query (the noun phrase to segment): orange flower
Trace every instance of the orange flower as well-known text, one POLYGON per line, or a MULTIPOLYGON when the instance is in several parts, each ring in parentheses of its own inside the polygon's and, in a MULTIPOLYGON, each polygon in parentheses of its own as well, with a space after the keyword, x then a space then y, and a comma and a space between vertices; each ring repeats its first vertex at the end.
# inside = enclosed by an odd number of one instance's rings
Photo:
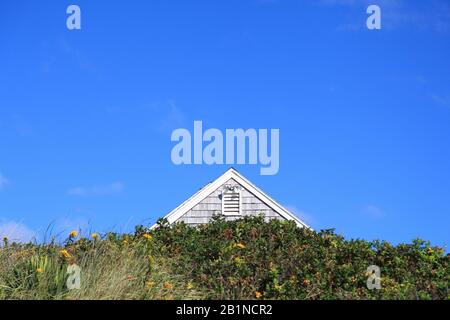
POLYGON ((241 243, 239 243, 235 245, 235 247, 241 249, 245 249, 246 248, 245 244, 241 243))
POLYGON ((41 268, 37 268, 36 271, 36 273, 41 274, 45 271, 41 268))
POLYGON ((172 290, 173 289, 173 285, 171 283, 167 282, 165 283, 164 284, 164 288, 168 290, 172 290))
POLYGON ((255 295, 256 299, 261 299, 263 295, 261 292, 257 291, 256 290, 255 295))
POLYGON ((303 285, 308 286, 309 286, 311 282, 309 281, 311 280, 306 279, 303 281, 303 285))

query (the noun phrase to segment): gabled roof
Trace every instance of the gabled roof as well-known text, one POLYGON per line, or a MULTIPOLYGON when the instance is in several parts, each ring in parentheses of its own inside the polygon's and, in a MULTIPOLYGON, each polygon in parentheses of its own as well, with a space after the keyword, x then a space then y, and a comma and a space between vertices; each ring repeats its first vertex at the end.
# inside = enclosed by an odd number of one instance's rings
MULTIPOLYGON (((281 216, 288 220, 293 220, 301 227, 305 227, 310 228, 307 224, 302 221, 295 215, 274 200, 244 177, 233 168, 229 168, 224 174, 214 181, 206 185, 191 197, 164 217, 171 224, 175 222, 179 219, 221 186, 231 179, 233 179, 269 207, 281 216)), ((152 228, 152 229, 156 227, 156 223, 152 228)))

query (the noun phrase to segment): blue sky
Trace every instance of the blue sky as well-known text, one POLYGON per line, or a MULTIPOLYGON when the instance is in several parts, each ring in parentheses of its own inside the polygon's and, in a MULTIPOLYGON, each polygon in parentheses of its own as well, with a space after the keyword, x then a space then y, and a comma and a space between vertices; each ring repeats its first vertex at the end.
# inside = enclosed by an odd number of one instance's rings
POLYGON ((292 0, 142 1, 1 1, 0 11, 0 233, 20 239, 43 235, 50 225, 53 234, 64 233, 76 228, 99 231, 131 231, 136 224, 151 224, 226 170, 227 166, 175 166, 170 159, 172 129, 193 127, 193 120, 202 120, 206 128, 280 128, 280 172, 273 176, 260 176, 259 166, 243 165, 235 167, 262 189, 303 218, 316 229, 333 228, 348 238, 385 239, 398 244, 420 236, 438 245, 449 245, 450 200, 450 5, 446 0, 418 1, 371 1, 382 9, 382 30, 370 31, 365 27, 367 1, 349 0, 296 1, 292 0), (66 27, 66 8, 73 3, 81 7, 82 30, 69 31, 66 27))

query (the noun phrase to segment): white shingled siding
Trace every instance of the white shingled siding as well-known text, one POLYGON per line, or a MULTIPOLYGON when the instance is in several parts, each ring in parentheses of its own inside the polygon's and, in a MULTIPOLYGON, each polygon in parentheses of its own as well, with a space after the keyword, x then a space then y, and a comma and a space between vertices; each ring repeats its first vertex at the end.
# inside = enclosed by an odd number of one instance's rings
MULTIPOLYGON (((222 190, 221 186, 180 218, 179 221, 183 221, 188 224, 193 226, 208 223, 212 216, 216 214, 221 214, 222 208, 222 202, 221 198, 222 190)), ((244 216, 264 214, 266 221, 273 219, 285 219, 244 188, 242 188, 242 216, 226 216, 225 220, 233 220, 238 219, 244 216)), ((239 185, 235 180, 231 179, 225 184, 232 185, 239 185)))

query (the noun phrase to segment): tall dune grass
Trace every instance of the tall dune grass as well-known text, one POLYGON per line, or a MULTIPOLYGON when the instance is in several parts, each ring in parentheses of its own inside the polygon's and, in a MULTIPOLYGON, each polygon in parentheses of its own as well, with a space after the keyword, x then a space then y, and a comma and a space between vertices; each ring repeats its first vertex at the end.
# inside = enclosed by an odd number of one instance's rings
POLYGON ((171 273, 173 260, 161 256, 153 249, 151 240, 143 237, 138 238, 126 235, 119 236, 110 234, 106 239, 80 239, 70 238, 66 243, 59 245, 52 242, 44 245, 30 244, 8 244, 6 240, 4 245, 0 250, 0 299, 31 299, 35 300, 46 299, 118 300, 167 299, 200 299, 205 297, 203 293, 199 292, 184 276, 171 273), (81 285, 80 289, 69 290, 67 283, 70 274, 67 273, 68 267, 75 264, 81 268, 81 285))

